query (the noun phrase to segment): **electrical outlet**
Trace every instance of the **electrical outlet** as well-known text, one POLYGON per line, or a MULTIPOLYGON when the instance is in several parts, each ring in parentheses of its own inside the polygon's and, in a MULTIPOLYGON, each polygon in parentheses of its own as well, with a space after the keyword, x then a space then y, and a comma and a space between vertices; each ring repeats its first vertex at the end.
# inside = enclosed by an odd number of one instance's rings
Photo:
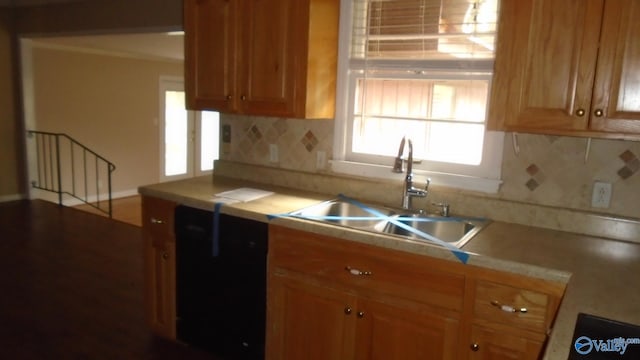
POLYGON ((326 152, 324 151, 318 151, 317 154, 316 168, 319 170, 321 170, 325 168, 326 164, 326 152))
POLYGON ((270 157, 270 162, 275 163, 276 163, 279 161, 278 152, 278 146, 275 144, 271 144, 269 145, 270 157))
POLYGON ((595 181, 594 184, 593 189, 591 206, 595 208, 609 208, 611 199, 612 191, 612 185, 613 184, 599 181, 595 181))

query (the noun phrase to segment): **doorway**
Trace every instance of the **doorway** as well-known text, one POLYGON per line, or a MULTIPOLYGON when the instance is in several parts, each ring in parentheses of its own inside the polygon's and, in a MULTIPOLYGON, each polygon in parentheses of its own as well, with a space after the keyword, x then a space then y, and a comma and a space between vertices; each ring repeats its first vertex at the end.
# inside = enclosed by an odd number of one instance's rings
POLYGON ((219 113, 210 111, 194 111, 186 110, 185 101, 184 82, 182 78, 174 77, 160 77, 160 119, 159 124, 160 142, 160 181, 163 182, 210 174, 213 170, 213 161, 218 159, 219 151, 218 143, 219 139, 219 113))

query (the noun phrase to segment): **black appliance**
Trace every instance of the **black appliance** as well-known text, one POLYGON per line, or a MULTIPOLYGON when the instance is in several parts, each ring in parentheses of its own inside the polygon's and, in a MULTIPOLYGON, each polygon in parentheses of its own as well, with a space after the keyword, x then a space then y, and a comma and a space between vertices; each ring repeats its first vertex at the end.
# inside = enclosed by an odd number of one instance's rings
POLYGON ((206 211, 185 206, 177 206, 175 213, 175 230, 176 236, 177 338, 184 343, 205 349, 226 360, 241 359, 264 359, 266 304, 266 260, 268 244, 267 224, 242 218, 206 211))
POLYGON ((568 360, 596 360, 619 359, 640 359, 640 326, 604 318, 584 313, 579 313, 577 319, 568 360))

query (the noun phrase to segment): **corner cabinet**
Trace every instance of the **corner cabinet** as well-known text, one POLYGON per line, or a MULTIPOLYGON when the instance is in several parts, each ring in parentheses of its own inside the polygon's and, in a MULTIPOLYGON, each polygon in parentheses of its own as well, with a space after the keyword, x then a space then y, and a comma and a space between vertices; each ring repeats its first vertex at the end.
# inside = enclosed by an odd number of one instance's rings
POLYGON ((494 74, 488 124, 490 129, 563 135, 629 139, 640 140, 640 41, 640 2, 632 0, 501 0, 494 74))
POLYGON ((174 228, 174 211, 176 204, 172 202, 142 195, 142 211, 144 247, 144 270, 146 318, 150 327, 155 334, 173 340, 177 337, 175 325, 176 321, 176 281, 175 277, 176 271, 175 264, 176 254, 174 228))
POLYGON ((566 285, 378 247, 278 226, 271 224, 268 269, 266 359, 402 359, 538 359, 548 332, 551 328, 566 285), (519 311, 511 313, 510 306, 519 311))
POLYGON ((333 118, 335 110, 335 93, 337 64, 339 0, 184 0, 185 53, 185 82, 188 108, 196 110, 210 110, 251 115, 295 117, 300 118, 333 118))

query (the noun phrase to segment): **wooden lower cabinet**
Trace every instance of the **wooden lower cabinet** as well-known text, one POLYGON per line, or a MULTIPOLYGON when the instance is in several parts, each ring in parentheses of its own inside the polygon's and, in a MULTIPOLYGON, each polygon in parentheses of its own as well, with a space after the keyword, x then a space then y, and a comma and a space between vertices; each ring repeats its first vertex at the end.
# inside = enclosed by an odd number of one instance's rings
POLYGON ((399 359, 454 359, 457 352, 459 322, 456 318, 439 315, 439 313, 423 309, 421 305, 415 304, 407 306, 372 300, 362 300, 358 302, 356 314, 356 352, 353 359, 399 359))
POLYGON ((176 256, 175 239, 173 222, 175 203, 151 197, 143 196, 142 201, 144 251, 145 308, 147 321, 152 331, 157 335, 170 339, 176 339, 176 295, 175 262, 176 256))
POLYGON ((481 326, 473 326, 472 331, 470 350, 468 360, 513 360, 517 359, 528 360, 533 360, 538 359, 543 346, 543 341, 531 339, 525 336, 512 332, 507 332, 504 330, 499 330, 481 326))
POLYGON ((403 306, 387 298, 384 302, 362 298, 348 292, 334 289, 328 284, 324 286, 311 281, 299 280, 277 275, 270 278, 271 303, 273 306, 267 323, 270 335, 267 359, 375 359, 386 360, 455 359, 459 324, 458 320, 423 311, 415 311, 423 305, 417 304, 403 306))
POLYGON ((269 268, 267 304, 267 359, 382 359, 386 360, 453 359, 457 357, 460 328, 459 313, 455 308, 461 308, 464 285, 463 278, 440 273, 430 268, 413 267, 415 258, 409 254, 404 255, 397 252, 388 257, 390 251, 368 246, 350 249, 350 243, 331 238, 332 245, 317 235, 302 240, 303 234, 286 228, 270 231, 269 268), (437 306, 444 303, 453 309, 437 306), (406 284, 402 284, 401 278, 406 278, 406 284))
POLYGON ((268 265, 266 358, 270 360, 309 359, 403 360, 424 359, 538 359, 542 352, 567 284, 555 282, 433 258, 286 228, 271 224, 268 265))
POLYGON ((352 352, 348 345, 352 342, 353 324, 348 313, 353 311, 355 300, 353 296, 315 284, 290 278, 285 276, 277 275, 269 277, 269 288, 268 292, 270 300, 268 310, 267 326, 269 337, 267 348, 267 358, 274 359, 302 359, 315 360, 352 358, 352 352))

